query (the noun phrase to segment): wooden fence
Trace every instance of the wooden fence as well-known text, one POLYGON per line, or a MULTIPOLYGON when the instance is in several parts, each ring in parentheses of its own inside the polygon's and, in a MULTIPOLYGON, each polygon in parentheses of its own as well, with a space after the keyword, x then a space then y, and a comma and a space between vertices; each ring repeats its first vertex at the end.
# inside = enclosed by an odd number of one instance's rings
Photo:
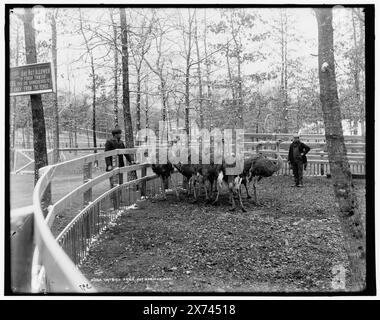
POLYGON ((114 150, 106 153, 89 155, 76 159, 45 167, 40 170, 40 178, 35 187, 33 195, 33 206, 11 212, 12 228, 12 247, 11 290, 16 293, 34 293, 49 292, 62 293, 69 292, 86 293, 97 292, 93 286, 79 270, 78 266, 85 257, 89 247, 96 236, 106 228, 108 223, 113 221, 117 215, 117 210, 124 209, 134 203, 142 196, 158 194, 161 185, 154 174, 147 175, 147 170, 151 164, 141 164, 118 168, 117 163, 118 155, 129 154, 134 154, 137 149, 114 150), (83 168, 83 184, 73 189, 62 198, 52 204, 44 203, 45 194, 54 181, 54 177, 62 173, 66 175, 70 170, 74 170, 79 167, 83 168), (64 214, 70 206, 72 201, 76 200, 82 198, 82 209, 59 235, 56 239, 52 233, 51 228, 56 218, 64 214), (92 178, 92 170, 94 163, 101 162, 105 167, 104 156, 113 156, 116 163, 115 169, 92 178), (113 188, 93 200, 92 196, 92 189, 102 182, 108 182, 110 178, 115 182, 113 188), (137 179, 120 184, 123 175, 134 171, 137 175, 137 179))
MULTIPOLYGON (((35 187, 33 195, 33 206, 11 212, 11 272, 12 290, 19 293, 36 292, 74 292, 89 293, 97 291, 79 270, 78 266, 86 256, 88 249, 95 237, 101 233, 117 216, 117 210, 126 208, 134 203, 143 196, 157 194, 160 188, 160 184, 155 175, 148 172, 150 165, 145 163, 119 168, 116 163, 115 170, 108 172, 104 172, 105 164, 105 156, 112 156, 117 163, 118 155, 131 154, 136 154, 137 149, 125 149, 87 155, 74 159, 45 167, 40 170, 40 178, 35 187), (82 173, 82 182, 78 187, 73 186, 70 192, 53 203, 43 203, 45 193, 54 182, 54 177, 67 175, 71 172, 76 175, 82 173), (56 238, 52 233, 51 228, 56 218, 65 213, 72 202, 79 199, 82 201, 81 209, 56 238), (101 183, 108 182, 110 178, 115 182, 114 187, 93 199, 93 189, 101 183), (133 171, 136 172, 136 179, 121 184, 121 177, 133 171), (98 168, 102 168, 100 175, 95 176, 93 172, 98 173, 98 168)), ((326 175, 331 172, 326 153, 316 148, 325 142, 308 142, 304 137, 303 141, 315 148, 310 152, 306 175, 326 175)), ((362 152, 348 152, 351 169, 354 174, 365 175, 365 153, 363 149, 363 142, 347 142, 362 152)), ((275 135, 265 136, 269 138, 259 151, 268 156, 276 152, 272 146, 279 136, 275 135)), ((285 161, 285 165, 279 174, 291 174, 290 170, 286 162, 288 142, 280 145, 280 154, 285 161)), ((245 146, 248 154, 256 152, 256 148, 262 141, 248 141, 245 146)), ((253 139, 262 139, 262 136, 253 135, 253 139)), ((358 138, 348 138, 352 141, 362 141, 358 138)), ((92 151, 85 147, 84 152, 92 151)))

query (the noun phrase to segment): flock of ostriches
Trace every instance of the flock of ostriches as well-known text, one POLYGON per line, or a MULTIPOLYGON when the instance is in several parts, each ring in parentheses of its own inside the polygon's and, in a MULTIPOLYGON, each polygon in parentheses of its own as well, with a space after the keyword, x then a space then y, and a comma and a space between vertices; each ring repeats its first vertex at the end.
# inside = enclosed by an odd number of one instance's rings
MULTIPOLYGON (((247 212, 242 202, 241 195, 241 186, 244 185, 247 194, 247 198, 251 198, 248 191, 247 185, 253 181, 254 199, 255 203, 257 202, 256 183, 265 177, 271 176, 283 167, 283 160, 279 153, 279 146, 282 140, 276 141, 277 156, 276 160, 270 159, 260 153, 256 150, 256 154, 244 159, 244 164, 243 171, 237 175, 226 175, 226 165, 224 161, 220 164, 180 164, 182 163, 174 164, 168 161, 166 164, 152 164, 152 171, 162 179, 162 185, 163 199, 166 199, 165 189, 169 187, 169 180, 171 183, 171 176, 175 171, 175 169, 188 179, 188 195, 193 189, 194 201, 197 201, 197 189, 204 188, 206 201, 211 202, 210 194, 216 189, 217 194, 212 204, 218 203, 220 193, 227 188, 232 206, 230 210, 236 210, 234 198, 238 197, 239 203, 243 212, 247 212)), ((174 187, 177 198, 179 197, 178 190, 174 187)))

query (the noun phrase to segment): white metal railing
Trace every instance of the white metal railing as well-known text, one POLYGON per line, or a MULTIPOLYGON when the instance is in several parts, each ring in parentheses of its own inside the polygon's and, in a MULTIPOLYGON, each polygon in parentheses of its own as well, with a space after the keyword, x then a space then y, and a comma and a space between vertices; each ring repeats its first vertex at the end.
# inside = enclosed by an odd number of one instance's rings
MULTIPOLYGON (((78 265, 84 258, 94 236, 115 218, 115 209, 129 205, 141 195, 147 192, 147 186, 151 183, 149 192, 153 195, 158 192, 159 186, 155 175, 146 176, 150 164, 139 164, 120 168, 116 166, 114 170, 104 173, 92 179, 92 169, 95 162, 104 163, 105 156, 112 156, 118 160, 118 155, 135 154, 137 149, 120 149, 107 152, 92 154, 68 161, 45 167, 40 170, 40 177, 34 189, 33 196, 34 230, 34 239, 36 247, 33 258, 32 277, 33 281, 31 291, 36 292, 73 292, 90 293, 96 291, 91 284, 78 269, 78 265), (75 188, 46 209, 42 203, 43 196, 53 180, 59 174, 64 175, 68 167, 72 172, 80 168, 83 173, 83 184, 75 188), (56 217, 64 212, 72 201, 82 197, 84 206, 59 235, 56 239, 50 230, 56 217), (135 180, 121 184, 102 194, 96 199, 92 199, 92 188, 105 181, 117 178, 122 175, 136 170, 139 177, 135 180), (138 190, 132 189, 138 186, 138 190)), ((305 175, 325 175, 331 173, 327 158, 319 159, 320 154, 315 154, 315 160, 311 155, 305 175)), ((352 173, 365 174, 365 164, 362 158, 366 154, 358 154, 358 159, 349 160, 352 173)), ((290 174, 290 170, 285 160, 284 166, 279 174, 290 174)), ((282 158, 286 159, 287 151, 281 151, 282 158)), ((274 153, 274 150, 260 150, 264 153, 274 153)), ((31 214, 29 209, 27 216, 31 214)))
MULTIPOLYGON (((120 191, 137 184, 143 189, 147 181, 155 179, 156 175, 146 176, 146 170, 149 164, 141 164, 120 168, 116 167, 113 171, 105 173, 93 179, 89 178, 87 182, 72 191, 48 208, 48 215, 44 218, 44 209, 42 203, 42 199, 47 188, 56 174, 68 167, 83 166, 85 175, 89 173, 85 169, 91 168, 91 164, 96 161, 104 161, 105 156, 116 156, 126 154, 134 154, 136 149, 120 149, 103 153, 90 155, 66 162, 42 168, 41 177, 36 184, 33 195, 35 238, 36 247, 32 267, 32 292, 73 292, 90 293, 96 291, 89 281, 78 269, 78 264, 84 257, 92 238, 96 235, 96 229, 100 230, 115 217, 114 210, 120 208, 120 198, 117 200, 120 191), (57 241, 50 230, 55 218, 68 204, 73 199, 82 196, 89 203, 60 234, 57 241), (94 186, 102 181, 117 177, 121 174, 139 170, 141 178, 127 182, 108 191, 93 201, 89 199, 88 192, 94 186), (113 197, 116 201, 108 201, 108 213, 102 224, 93 229, 95 221, 91 221, 93 216, 84 213, 94 209, 100 203, 113 197), (68 250, 67 244, 71 244, 75 251, 68 250)), ((132 199, 136 199, 135 191, 132 199)))

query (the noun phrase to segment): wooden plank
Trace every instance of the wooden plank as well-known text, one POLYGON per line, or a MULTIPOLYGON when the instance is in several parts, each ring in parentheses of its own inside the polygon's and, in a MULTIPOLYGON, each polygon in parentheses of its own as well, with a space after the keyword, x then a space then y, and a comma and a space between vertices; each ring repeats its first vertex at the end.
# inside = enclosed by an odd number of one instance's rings
MULTIPOLYGON (((273 144, 277 143, 274 141, 270 141, 264 142, 258 141, 260 142, 244 142, 244 146, 247 147, 255 147, 259 144, 273 144)), ((359 143, 354 143, 348 142, 344 144, 347 146, 345 147, 352 148, 358 148, 356 149, 365 148, 366 144, 361 142, 359 143)), ((326 146, 326 143, 322 142, 311 142, 306 144, 312 148, 322 148, 326 146)), ((291 143, 286 141, 280 144, 280 147, 285 148, 289 148, 289 147, 291 143)))
MULTIPOLYGON (((272 133, 251 133, 248 132, 244 133, 244 138, 253 139, 251 138, 258 139, 277 139, 281 138, 292 139, 293 137, 293 133, 291 134, 279 133, 278 134, 272 133)), ((301 134, 300 137, 302 141, 302 139, 311 140, 325 140, 325 135, 323 134, 301 134)), ((344 135, 344 139, 348 141, 348 140, 365 141, 365 137, 357 135, 344 135)))
MULTIPOLYGON (((308 158, 310 155, 321 156, 328 156, 328 152, 318 151, 311 149, 309 153, 307 154, 308 158)), ((366 157, 366 153, 347 153, 347 155, 348 157, 353 156, 362 157, 366 157)), ((274 150, 260 150, 260 153, 267 154, 272 154, 277 152, 274 150)), ((283 155, 288 155, 288 150, 280 149, 280 154, 283 155)), ((245 152, 245 153, 250 154, 252 154, 252 152, 246 151, 245 152)))

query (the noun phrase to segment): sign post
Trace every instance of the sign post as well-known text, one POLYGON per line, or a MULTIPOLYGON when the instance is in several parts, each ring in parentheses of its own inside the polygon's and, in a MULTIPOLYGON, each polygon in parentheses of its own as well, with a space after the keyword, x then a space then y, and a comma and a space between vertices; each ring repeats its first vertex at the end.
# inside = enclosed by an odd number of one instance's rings
POLYGON ((14 96, 27 95, 49 93, 56 92, 56 86, 54 72, 54 68, 51 61, 50 62, 42 63, 29 64, 10 68, 10 96, 14 96))
POLYGON ((54 73, 54 69, 51 62, 41 63, 31 64, 10 68, 10 96, 37 94, 56 92, 55 78, 53 74, 54 73))

